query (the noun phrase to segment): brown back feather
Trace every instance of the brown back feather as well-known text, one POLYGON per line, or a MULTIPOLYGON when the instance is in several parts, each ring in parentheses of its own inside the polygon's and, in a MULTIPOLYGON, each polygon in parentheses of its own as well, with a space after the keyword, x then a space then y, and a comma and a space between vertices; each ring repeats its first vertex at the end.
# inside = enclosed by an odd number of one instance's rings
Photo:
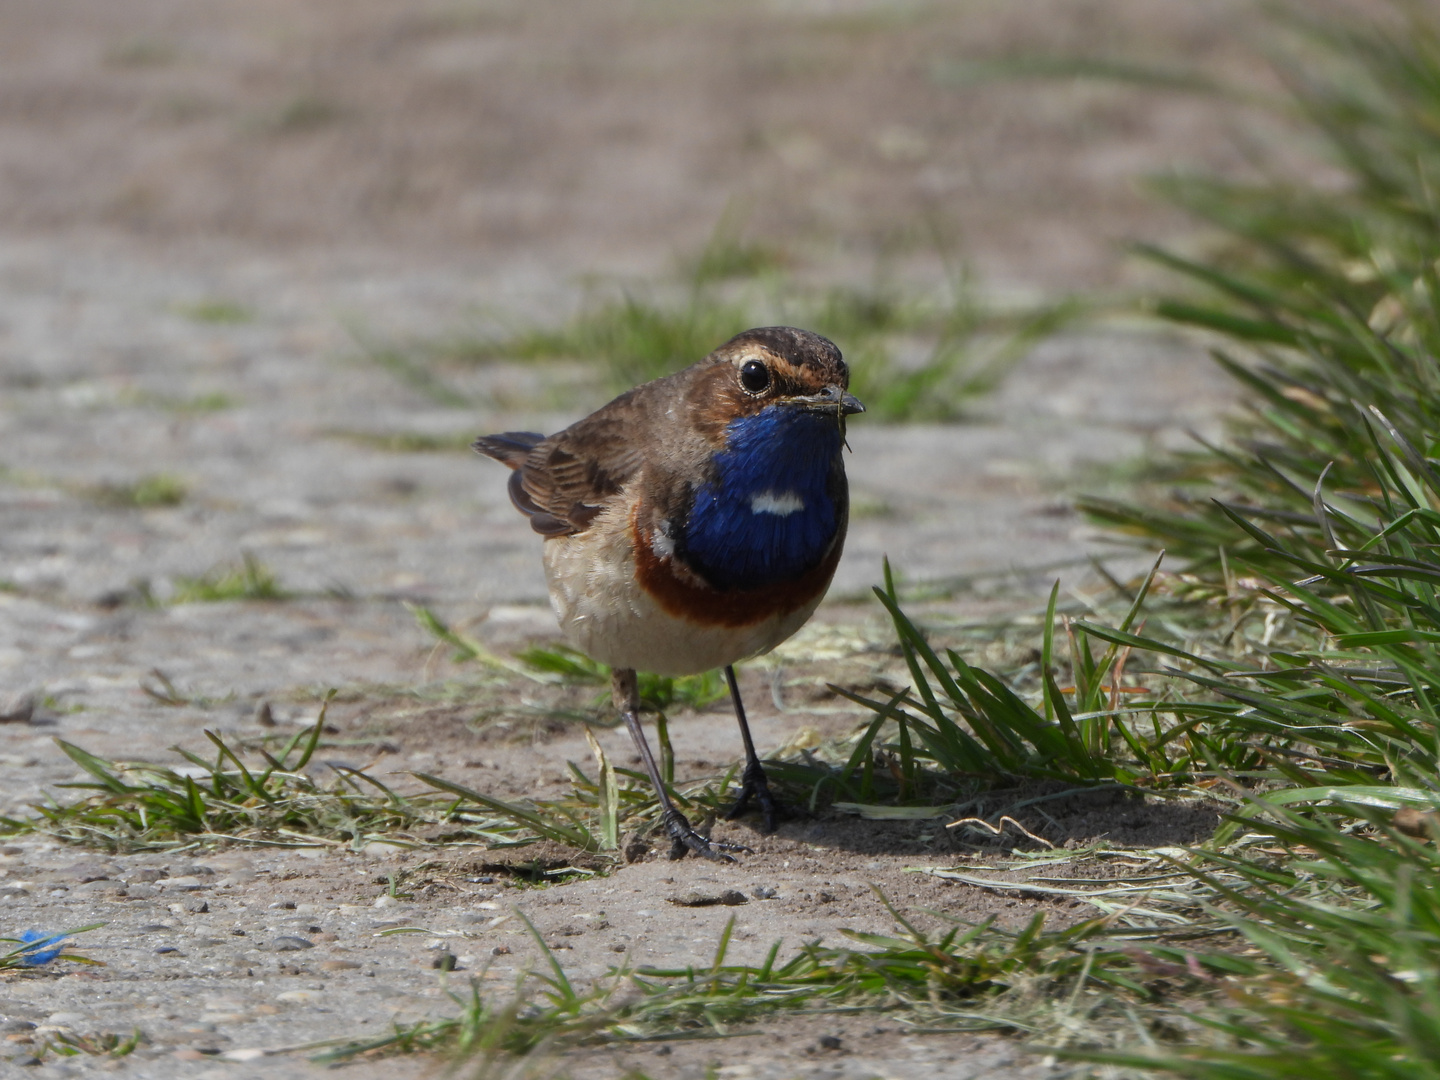
POLYGON ((477 439, 474 448, 516 470, 508 485, 513 504, 529 517, 533 530, 549 537, 584 532, 603 509, 633 482, 644 482, 642 509, 652 525, 683 511, 689 490, 709 478, 713 453, 724 445, 726 424, 737 417, 764 408, 770 400, 747 395, 738 385, 734 358, 762 353, 770 358, 779 390, 803 394, 831 383, 847 384, 849 378, 838 349, 823 337, 789 327, 766 327, 739 334, 703 360, 679 372, 628 391, 579 422, 548 438, 529 432, 509 432, 477 439))

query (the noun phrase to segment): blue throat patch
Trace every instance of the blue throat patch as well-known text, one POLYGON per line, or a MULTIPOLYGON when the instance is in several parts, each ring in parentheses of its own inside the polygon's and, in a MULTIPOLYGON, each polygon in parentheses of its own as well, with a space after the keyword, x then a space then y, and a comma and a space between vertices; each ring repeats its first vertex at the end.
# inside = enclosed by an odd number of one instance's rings
POLYGON ((837 507, 829 489, 831 472, 844 440, 836 417, 774 404, 755 415, 732 421, 727 427, 727 447, 714 457, 718 479, 697 488, 680 547, 686 561, 712 584, 721 589, 754 588, 793 579, 814 568, 826 554, 837 528, 837 507))

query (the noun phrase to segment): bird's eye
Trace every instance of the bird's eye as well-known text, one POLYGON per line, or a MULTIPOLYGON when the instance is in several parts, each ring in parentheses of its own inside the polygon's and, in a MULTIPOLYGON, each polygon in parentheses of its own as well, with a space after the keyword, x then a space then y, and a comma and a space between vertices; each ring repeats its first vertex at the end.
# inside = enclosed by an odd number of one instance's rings
POLYGON ((769 370, 761 361, 751 359, 742 366, 740 373, 740 381, 744 389, 753 394, 760 394, 768 388, 771 380, 769 370))

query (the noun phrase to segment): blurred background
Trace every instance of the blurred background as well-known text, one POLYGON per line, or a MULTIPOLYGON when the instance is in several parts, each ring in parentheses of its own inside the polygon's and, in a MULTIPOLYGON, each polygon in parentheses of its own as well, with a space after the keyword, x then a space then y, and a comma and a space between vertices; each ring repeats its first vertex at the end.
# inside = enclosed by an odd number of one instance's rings
POLYGON ((785 320, 829 333, 848 354, 869 413, 851 432, 855 522, 834 599, 863 602, 887 553, 905 578, 985 608, 972 580, 1084 562, 1105 547, 1071 507, 1074 492, 1121 486, 1190 428, 1212 430, 1232 394, 1191 339, 1142 321, 1130 301, 1155 272, 1129 256, 1132 241, 1203 245, 1192 224, 1147 190, 1148 179, 1188 169, 1238 177, 1260 168, 1309 167, 1308 146, 1252 98, 1273 92, 1256 5, 1238 0, 1156 4, 1153 0, 775 1, 699 5, 648 0, 445 0, 401 5, 375 0, 12 0, 0 6, 0 508, 0 679, 9 691, 86 694, 161 665, 225 692, 308 681, 414 676, 433 642, 399 602, 422 604, 494 641, 552 633, 535 539, 505 500, 502 471, 467 450, 488 429, 556 430, 635 382, 687 365, 745 326, 785 320))
POLYGON ((1045 60, 1089 59, 1253 82, 1255 5, 1235 0, 1158 4, 1135 0, 966 0, 778 0, 703 6, 657 0, 586 2, 455 0, 400 5, 373 0, 265 0, 239 5, 212 0, 15 0, 0 10, 0 227, 13 236, 120 236, 150 245, 232 243, 268 252, 379 253, 399 263, 476 259, 523 273, 655 275, 702 246, 726 210, 740 215, 745 233, 824 273, 867 268, 881 254, 903 261, 933 253, 935 232, 955 240, 989 285, 1028 291, 1107 287, 1124 280, 1122 242, 1174 231, 1180 224, 1136 188, 1141 177, 1176 166, 1235 167, 1234 114, 1201 95, 1121 79, 1015 78, 1045 60))

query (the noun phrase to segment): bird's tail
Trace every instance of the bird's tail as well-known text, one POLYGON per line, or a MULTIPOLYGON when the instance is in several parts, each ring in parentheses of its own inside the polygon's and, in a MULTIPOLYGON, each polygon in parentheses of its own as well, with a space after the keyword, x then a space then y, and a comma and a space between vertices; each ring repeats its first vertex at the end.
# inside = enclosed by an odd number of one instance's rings
POLYGON ((502 462, 512 469, 520 469, 532 449, 544 440, 545 436, 531 432, 507 432, 478 438, 472 445, 473 449, 480 453, 502 462))

